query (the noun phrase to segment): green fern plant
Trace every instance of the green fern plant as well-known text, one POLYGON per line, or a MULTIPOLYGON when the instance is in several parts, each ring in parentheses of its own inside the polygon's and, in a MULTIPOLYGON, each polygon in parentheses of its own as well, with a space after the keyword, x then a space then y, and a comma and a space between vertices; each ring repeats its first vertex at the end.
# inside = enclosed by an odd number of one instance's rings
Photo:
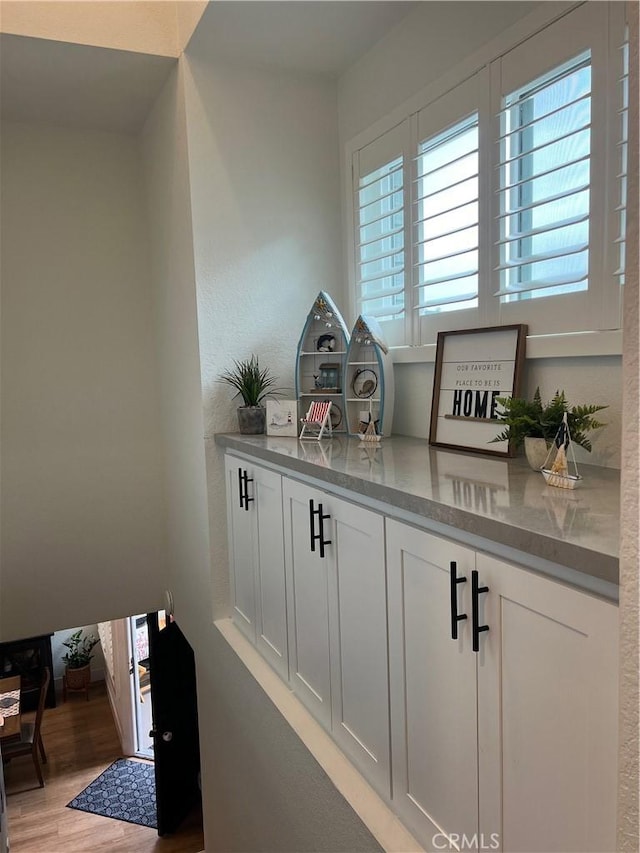
POLYGON ((531 401, 520 398, 498 398, 497 401, 503 409, 497 413, 498 420, 506 427, 492 441, 509 441, 515 450, 524 443, 525 437, 542 437, 549 443, 553 440, 566 412, 572 441, 591 453, 592 445, 587 434, 606 425, 592 416, 607 407, 606 405, 586 405, 570 406, 566 399, 565 392, 557 390, 553 398, 547 403, 543 403, 538 386, 531 401))
POLYGON ((241 396, 245 407, 258 407, 266 397, 280 395, 281 391, 274 387, 277 380, 271 373, 269 368, 260 368, 257 356, 252 355, 249 359, 234 361, 234 369, 229 370, 222 374, 219 381, 225 382, 236 390, 234 397, 241 396))

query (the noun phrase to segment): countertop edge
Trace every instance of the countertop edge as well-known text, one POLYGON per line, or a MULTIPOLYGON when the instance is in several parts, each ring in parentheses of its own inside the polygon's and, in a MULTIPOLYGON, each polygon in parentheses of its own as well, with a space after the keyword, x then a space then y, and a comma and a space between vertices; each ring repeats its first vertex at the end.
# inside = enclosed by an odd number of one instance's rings
MULTIPOLYGON (((219 433, 213 437, 216 445, 271 464, 279 468, 363 498, 368 502, 375 502, 381 510, 388 508, 388 514, 424 527, 443 526, 450 529, 453 535, 464 533, 472 539, 485 540, 478 545, 483 551, 486 544, 495 543, 510 551, 517 552, 524 558, 520 562, 527 563, 528 556, 614 586, 618 586, 619 572, 619 557, 533 531, 525 530, 507 522, 489 518, 437 500, 403 492, 391 486, 377 483, 282 453, 249 441, 239 434, 219 433)), ((611 589, 603 593, 611 598, 611 589)))

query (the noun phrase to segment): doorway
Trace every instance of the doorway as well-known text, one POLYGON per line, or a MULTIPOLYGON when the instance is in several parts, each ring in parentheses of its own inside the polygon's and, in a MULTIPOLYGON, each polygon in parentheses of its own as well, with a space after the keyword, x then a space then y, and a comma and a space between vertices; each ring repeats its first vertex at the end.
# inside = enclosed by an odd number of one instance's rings
MULTIPOLYGON (((151 674, 149 644, 149 633, 146 613, 129 617, 128 621, 130 649, 130 673, 132 681, 132 710, 134 730, 134 751, 137 756, 153 760, 154 756, 154 747, 152 735, 153 724, 151 698, 151 674)), ((158 614, 159 621, 163 628, 166 621, 165 612, 161 610, 158 614)))
MULTIPOLYGON (((147 624, 147 616, 135 616, 82 628, 85 635, 100 634, 101 642, 94 650, 91 687, 88 693, 72 693, 62 702, 62 687, 64 643, 76 628, 52 634, 52 662, 58 696, 56 707, 46 707, 42 723, 42 733, 48 760, 42 767, 46 787, 39 788, 31 757, 14 758, 5 770, 8 822, 11 844, 16 853, 39 853, 44 849, 56 853, 102 848, 102 842, 111 844, 111 849, 127 849, 150 853, 157 850, 161 814, 158 810, 158 830, 66 808, 71 796, 79 794, 116 760, 124 755, 133 756, 136 750, 134 711, 137 705, 142 711, 138 727, 147 737, 151 727, 151 667, 144 664, 154 661, 152 643, 142 627, 147 624), (146 672, 136 670, 137 680, 130 670, 134 657, 146 672), (127 718, 132 731, 127 747, 125 731, 127 718), (48 816, 45 822, 40 819, 45 808, 48 816), (79 842, 77 847, 70 841, 72 837, 79 842)), ((191 810, 162 833, 172 835, 161 842, 168 853, 194 853, 203 849, 202 815, 196 801, 191 810)), ((156 781, 156 790, 165 794, 165 800, 171 807, 177 798, 169 786, 176 776, 170 766, 164 780, 156 781)), ((163 722, 163 730, 171 727, 175 734, 175 747, 181 743, 178 726, 163 722)), ((170 669, 161 658, 156 657, 156 673, 170 669)), ((156 617, 158 626, 167 624, 162 612, 156 617)), ((25 710, 25 720, 29 721, 34 712, 25 710)))

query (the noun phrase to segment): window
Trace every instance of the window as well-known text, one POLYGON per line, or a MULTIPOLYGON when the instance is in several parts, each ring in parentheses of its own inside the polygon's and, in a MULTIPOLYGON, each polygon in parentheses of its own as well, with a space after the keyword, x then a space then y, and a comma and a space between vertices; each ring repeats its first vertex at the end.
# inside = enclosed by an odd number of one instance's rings
POLYGON ((622 73, 619 82, 620 91, 619 98, 620 103, 619 118, 619 132, 617 166, 618 193, 616 209, 618 224, 618 234, 616 241, 618 248, 617 259, 618 263, 615 273, 618 277, 620 284, 624 284, 625 276, 626 246, 627 169, 628 165, 628 123, 629 101, 629 33, 627 28, 621 49, 621 69, 622 73))
POLYGON ((416 250, 417 258, 417 294, 414 304, 421 315, 478 307, 478 114, 473 115, 420 144, 417 162, 416 222, 417 240, 416 250))
POLYGON ((620 286, 624 280, 628 83, 628 48, 618 48, 623 40, 623 16, 614 4, 582 4, 437 96, 392 129, 354 153, 355 311, 377 317, 391 345, 435 343, 437 331, 526 322, 532 335, 620 328, 620 286))
POLYGON ((403 158, 400 156, 384 164, 374 171, 360 178, 358 194, 358 231, 359 299, 361 311, 382 321, 404 315, 404 205, 403 182, 403 158))
POLYGON ((500 213, 498 223, 500 254, 500 299, 508 301, 554 296, 588 289, 589 257, 591 78, 590 54, 586 53, 504 98, 501 118, 500 157, 500 213))
POLYGON ((354 205, 354 263, 356 274, 356 311, 374 317, 384 324, 388 342, 397 346, 407 340, 406 317, 407 258, 408 192, 407 182, 408 122, 404 121, 390 130, 356 153, 353 163, 354 205))

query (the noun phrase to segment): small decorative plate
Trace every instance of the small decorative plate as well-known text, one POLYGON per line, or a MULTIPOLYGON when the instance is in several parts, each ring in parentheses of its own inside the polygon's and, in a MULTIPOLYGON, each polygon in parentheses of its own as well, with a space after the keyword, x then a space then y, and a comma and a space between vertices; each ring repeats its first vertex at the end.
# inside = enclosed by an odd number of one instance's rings
POLYGON ((357 370, 354 376, 352 384, 352 388, 355 396, 359 398, 370 398, 375 392, 378 385, 378 377, 375 371, 368 368, 357 370))
POLYGON ((334 401, 330 401, 332 402, 329 418, 330 416, 332 431, 338 428, 342 422, 343 416, 342 411, 338 405, 334 401))
POLYGON ((333 352, 336 348, 336 339, 334 335, 328 334, 324 334, 319 337, 317 341, 316 348, 318 352, 333 352))

